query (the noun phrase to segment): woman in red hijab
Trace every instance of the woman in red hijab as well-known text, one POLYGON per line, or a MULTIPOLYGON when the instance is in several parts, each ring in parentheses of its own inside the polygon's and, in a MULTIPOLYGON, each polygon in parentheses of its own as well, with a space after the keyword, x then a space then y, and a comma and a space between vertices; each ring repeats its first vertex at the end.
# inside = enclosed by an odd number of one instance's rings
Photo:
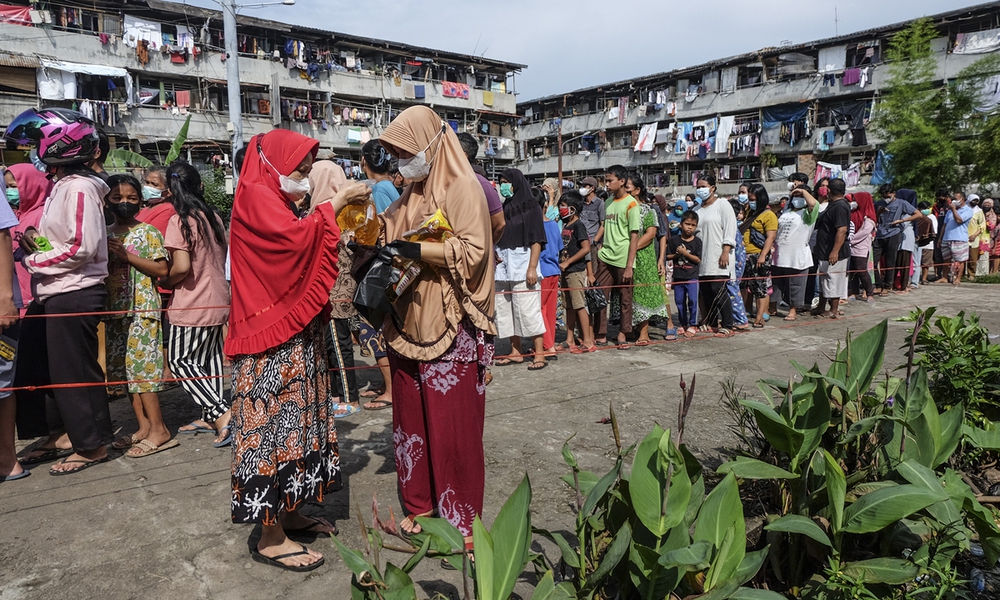
POLYGON ((357 201, 371 192, 362 184, 344 186, 337 195, 300 220, 295 207, 310 191, 308 176, 318 149, 318 141, 280 128, 250 140, 234 202, 231 225, 231 280, 232 302, 225 353, 232 357, 232 387, 233 409, 232 521, 262 524, 261 540, 251 552, 254 561, 293 571, 308 571, 323 564, 322 555, 288 539, 288 533, 335 533, 335 529, 326 519, 305 517, 298 512, 305 502, 322 501, 325 490, 336 481, 340 468, 324 333, 330 312, 329 293, 337 277, 337 248, 340 232, 336 224, 336 211, 349 201, 357 201))
MULTIPOLYGON (((4 174, 5 182, 8 192, 8 201, 14 195, 9 190, 16 190, 17 203, 10 201, 19 222, 12 230, 14 247, 17 248, 20 238, 27 229, 38 229, 45 203, 53 186, 52 181, 32 164, 24 163, 9 166, 4 174)), ((31 291, 31 274, 15 261, 15 267, 24 307, 27 307, 33 299, 31 291)))
POLYGON ((849 294, 860 300, 862 291, 864 291, 867 301, 873 301, 874 287, 868 267, 869 258, 876 224, 876 218, 872 195, 867 192, 857 192, 848 196, 851 208, 851 218, 853 232, 850 238, 851 254, 849 265, 850 280, 849 294))

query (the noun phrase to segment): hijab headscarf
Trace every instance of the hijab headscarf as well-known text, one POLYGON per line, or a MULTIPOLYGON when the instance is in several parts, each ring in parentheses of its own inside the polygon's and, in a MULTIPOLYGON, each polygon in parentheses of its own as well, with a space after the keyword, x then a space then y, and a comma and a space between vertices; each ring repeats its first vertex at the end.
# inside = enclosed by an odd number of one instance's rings
POLYGON ((463 319, 467 319, 478 329, 490 334, 496 334, 494 319, 494 268, 491 251, 491 226, 485 195, 455 133, 427 106, 415 106, 405 110, 387 127, 379 139, 383 145, 390 145, 415 155, 424 150, 432 168, 426 180, 409 184, 399 199, 380 216, 384 223, 384 242, 399 240, 405 232, 416 229, 439 208, 454 229, 454 236, 443 243, 447 268, 425 268, 394 304, 396 313, 384 323, 384 338, 396 352, 412 360, 429 361, 439 358, 451 347, 463 319))
POLYGON ((231 277, 232 305, 225 351, 227 355, 260 354, 287 341, 300 332, 318 315, 329 316, 329 294, 337 277, 337 246, 340 235, 331 203, 320 204, 316 211, 300 220, 293 211, 293 205, 280 189, 279 174, 289 176, 308 155, 316 156, 319 141, 287 130, 277 129, 250 140, 234 201, 231 223, 231 277))
MULTIPOLYGON (((24 163, 9 166, 7 170, 11 172, 16 181, 20 197, 19 206, 13 211, 20 222, 11 230, 15 249, 21 237, 27 229, 32 228, 37 229, 44 210, 45 202, 49 196, 54 183, 31 163, 24 163)), ((31 291, 31 274, 19 265, 15 267, 24 307, 28 305, 33 299, 31 291)))
POLYGON ((502 236, 497 243, 497 248, 508 249, 527 248, 536 243, 545 244, 547 240, 544 229, 543 214, 538 202, 532 194, 530 185, 521 171, 517 169, 511 168, 503 171, 500 176, 512 184, 514 195, 503 203, 503 209, 506 225, 502 236))
POLYGON ((548 187, 552 192, 554 203, 558 204, 562 191, 562 186, 560 182, 555 178, 546 178, 543 182, 543 187, 548 187))
POLYGON ((868 218, 877 223, 876 218, 873 199, 870 193, 866 192, 856 192, 852 194, 852 200, 858 204, 858 209, 851 212, 851 219, 855 227, 855 231, 860 231, 864 223, 864 219, 868 218))
MULTIPOLYGON (((338 266, 339 274, 330 293, 330 299, 332 307, 331 316, 335 319, 348 319, 358 315, 353 303, 356 287, 356 283, 351 274, 353 258, 351 251, 345 247, 345 236, 338 243, 338 266)), ((312 198, 310 212, 314 212, 320 204, 332 199, 342 186, 346 185, 348 180, 343 168, 328 159, 315 162, 309 176, 312 198)))
POLYGON ((320 160, 314 164, 309 176, 311 191, 311 201, 310 212, 315 211, 318 205, 333 199, 341 187, 345 185, 348 181, 346 174, 342 167, 329 160, 320 160))
POLYGON ((917 209, 917 192, 911 189, 899 189, 896 193, 896 200, 902 200, 908 203, 912 208, 917 209))

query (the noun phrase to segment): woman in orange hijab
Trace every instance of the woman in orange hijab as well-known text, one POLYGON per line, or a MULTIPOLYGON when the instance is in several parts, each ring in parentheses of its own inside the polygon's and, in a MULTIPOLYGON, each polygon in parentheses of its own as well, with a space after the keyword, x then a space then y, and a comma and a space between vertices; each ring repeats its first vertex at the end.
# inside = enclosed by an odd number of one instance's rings
POLYGON ((322 565, 322 555, 286 538, 288 533, 329 533, 336 530, 327 520, 304 517, 297 511, 308 501, 321 501, 327 488, 336 481, 340 468, 324 331, 330 313, 329 294, 337 277, 337 247, 340 235, 335 212, 349 200, 362 200, 371 193, 363 184, 346 186, 301 220, 295 206, 309 193, 309 176, 318 148, 317 140, 281 129, 251 138, 235 197, 231 225, 231 277, 232 305, 225 351, 232 359, 232 388, 233 410, 232 521, 262 524, 261 540, 251 552, 254 561, 293 571, 308 571, 322 565))
POLYGON ((494 273, 490 219, 484 193, 454 131, 427 107, 417 106, 405 110, 388 126, 378 141, 399 160, 399 171, 410 183, 400 198, 381 215, 383 239, 399 250, 400 255, 429 265, 395 302, 395 313, 386 318, 383 329, 388 346, 392 381, 394 442, 398 481, 407 516, 400 525, 404 531, 415 533, 421 530, 412 517, 436 513, 460 529, 470 546, 473 519, 482 511, 485 471, 482 439, 485 408, 485 373, 493 357, 494 315, 494 273), (399 241, 405 232, 415 229, 440 209, 454 230, 454 236, 442 243, 399 241))

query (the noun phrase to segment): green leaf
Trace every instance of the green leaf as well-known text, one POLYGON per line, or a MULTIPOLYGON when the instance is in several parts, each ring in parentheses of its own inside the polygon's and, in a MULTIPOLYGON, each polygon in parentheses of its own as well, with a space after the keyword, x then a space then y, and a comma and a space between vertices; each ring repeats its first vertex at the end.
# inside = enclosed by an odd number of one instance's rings
POLYGON ((569 442, 575 435, 575 434, 565 442, 562 448, 562 454, 564 461, 569 466, 576 471, 578 468, 578 463, 569 446, 569 442))
POLYGON ((961 441, 963 432, 963 425, 965 417, 965 410, 963 405, 955 405, 940 415, 941 439, 937 449, 937 454, 934 461, 933 467, 935 468, 948 461, 957 448, 961 441))
POLYGON ((125 148, 117 148, 110 151, 107 158, 105 166, 109 171, 113 171, 124 170, 129 167, 151 168, 155 164, 140 154, 125 148))
POLYGON ((862 497, 846 509, 843 531, 850 533, 869 533, 877 531, 938 501, 939 495, 916 485, 902 485, 876 490, 862 497))
POLYGON ((851 424, 849 429, 841 444, 845 445, 850 443, 860 436, 868 433, 881 422, 887 419, 885 416, 879 415, 862 419, 851 424))
POLYGON ((774 591, 741 587, 729 597, 729 600, 787 600, 784 596, 774 591))
POLYGON ((669 432, 666 432, 657 424, 638 446, 633 463, 629 483, 629 490, 635 514, 645 527, 656 537, 662 537, 669 529, 664 522, 664 499, 663 495, 668 483, 666 470, 661 460, 660 441, 665 438, 669 444, 669 432))
POLYGON ((579 556, 570 545, 562 534, 545 530, 535 529, 534 532, 547 538, 554 542, 560 549, 563 561, 569 566, 575 569, 580 569, 579 556))
POLYGON ((410 573, 423 558, 425 557, 431 546, 432 539, 428 536, 419 548, 418 552, 411 557, 403 567, 403 571, 406 573, 410 573))
POLYGON ((861 561, 846 563, 841 571, 852 578, 861 580, 865 583, 880 583, 892 585, 900 585, 911 581, 920 573, 917 566, 904 559, 883 557, 861 561))
POLYGON ((421 517, 415 517, 415 522, 421 526, 422 531, 439 539, 444 545, 441 549, 442 552, 463 552, 465 545, 464 538, 461 532, 453 525, 443 518, 421 517))
POLYGON ((897 465, 896 469, 900 476, 910 483, 920 487, 933 493, 937 496, 938 501, 950 500, 936 474, 929 468, 922 465, 911 459, 897 465))
POLYGON ((529 600, 550 600, 555 590, 554 576, 553 571, 548 570, 539 582, 529 600))
POLYGON ((849 372, 846 376, 847 390, 849 398, 853 400, 868 390, 881 368, 883 360, 888 327, 886 320, 882 320, 879 324, 866 331, 850 342, 842 353, 843 358, 850 361, 849 372))
POLYGON ((605 496, 611 487, 619 477, 621 473, 622 460, 619 456, 614 467, 602 477, 587 495, 580 513, 585 518, 591 515, 594 509, 597 505, 605 496))
MULTIPOLYGON (((666 445, 665 454, 663 450, 663 440, 661 440, 661 459, 665 459, 673 468, 671 476, 668 481, 669 488, 666 492, 666 500, 662 523, 665 533, 681 523, 685 518, 693 490, 685 456, 683 452, 677 448, 669 438, 669 434, 665 436, 666 445)), ((663 468, 667 468, 665 463, 663 468)))
POLYGON ((730 472, 708 495, 703 503, 695 526, 694 541, 707 541, 720 550, 729 531, 731 542, 726 553, 717 563, 718 565, 713 573, 715 582, 725 581, 734 575, 746 554, 746 526, 743 515, 743 509, 735 476, 730 472))
POLYGON ((802 443, 803 434, 791 428, 785 420, 772 408, 758 401, 746 400, 741 400, 741 404, 753 412, 758 426, 768 442, 776 449, 790 455, 795 455, 802 443))
MULTIPOLYGON (((577 480, 579 483, 580 493, 585 497, 589 495, 599 480, 598 476, 592 472, 588 471, 579 471, 577 474, 577 480)), ((572 491, 576 489, 576 485, 572 472, 571 474, 563 475, 560 479, 566 483, 572 491)))
POLYGON ((363 573, 367 573, 371 574, 373 578, 379 579, 378 569, 368 562, 361 553, 346 546, 334 535, 332 538, 345 564, 355 576, 360 577, 363 573))
MULTIPOLYGON (((508 598, 511 593, 527 562, 530 542, 530 515, 531 489, 529 480, 526 476, 505 503, 495 518, 492 530, 494 563, 493 567, 494 589, 498 598, 508 598)), ((480 567, 477 556, 477 569, 480 567)))
POLYGON ((731 598, 733 594, 737 592, 740 586, 740 585, 735 579, 731 579, 722 582, 713 589, 700 596, 697 596, 697 600, 727 600, 731 598))
POLYGON ((171 164, 179 158, 183 146, 187 139, 189 126, 192 115, 189 114, 174 140, 169 150, 166 158, 164 164, 169 165, 171 164))
POLYGON ((735 579, 740 586, 755 577, 767 558, 768 554, 769 546, 765 546, 765 548, 752 552, 747 553, 736 572, 735 579))
POLYGON ((596 588, 604 577, 614 569, 628 552, 632 539, 631 529, 626 522, 623 527, 617 532, 611 544, 604 555, 603 559, 596 570, 587 577, 587 588, 596 588))
POLYGON ((846 477, 837 460, 827 451, 823 449, 824 469, 824 474, 831 517, 831 527, 834 532, 838 532, 842 528, 846 493, 846 477))
POLYGON ((385 571, 385 582, 388 588, 383 591, 383 597, 387 600, 411 600, 416 597, 414 585, 408 574, 391 563, 387 563, 385 571))
POLYGON ((859 498, 876 490, 892 487, 897 487, 900 483, 893 481, 878 481, 859 484, 850 489, 850 490, 846 495, 845 500, 852 503, 858 500, 859 498))
POLYGON ((723 464, 717 469, 717 473, 721 474, 732 473, 742 479, 797 479, 799 476, 777 466, 762 461, 742 456, 738 456, 735 460, 723 464))
POLYGON ((675 567, 679 566, 692 567, 697 570, 701 570, 705 568, 709 565, 713 548, 709 542, 705 541, 699 541, 688 546, 662 553, 657 561, 661 566, 668 567, 675 567))
POLYGON ((764 530, 804 535, 828 547, 832 547, 829 537, 826 534, 815 522, 808 518, 801 515, 793 514, 788 514, 765 526, 764 530))
POLYGON ((494 547, 492 538, 477 515, 473 523, 473 537, 474 547, 473 551, 476 569, 476 597, 485 600, 496 600, 504 597, 495 594, 495 585, 494 580, 496 571, 494 564, 494 547))
POLYGON ((1000 430, 985 430, 974 426, 964 425, 963 430, 964 435, 970 440, 971 444, 977 448, 985 450, 994 451, 1000 450, 1000 430))

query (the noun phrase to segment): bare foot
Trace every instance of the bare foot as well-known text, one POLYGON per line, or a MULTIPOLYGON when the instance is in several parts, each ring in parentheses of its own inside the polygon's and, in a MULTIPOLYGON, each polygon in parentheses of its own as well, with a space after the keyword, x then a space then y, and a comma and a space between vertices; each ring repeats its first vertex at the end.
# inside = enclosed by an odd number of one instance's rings
POLYGON ((76 471, 85 468, 85 463, 102 461, 107 459, 107 450, 103 446, 99 449, 86 452, 73 453, 63 461, 58 462, 51 467, 49 471, 63 473, 76 471))
POLYGON ((232 414, 231 410, 227 410, 219 419, 217 419, 212 427, 216 430, 217 434, 212 443, 219 443, 226 439, 229 434, 228 427, 232 418, 232 414))
POLYGON ((178 432, 188 432, 195 431, 199 428, 210 429, 214 429, 213 425, 210 424, 203 420, 199 419, 194 421, 187 425, 178 428, 178 432))
POLYGON ((18 459, 34 459, 44 455, 54 450, 72 450, 72 444, 69 439, 67 434, 63 434, 55 437, 51 436, 39 446, 25 454, 19 455, 18 459))
POLYGON ((386 408, 392 405, 392 395, 384 392, 372 400, 364 404, 363 408, 367 410, 377 410, 386 408))

